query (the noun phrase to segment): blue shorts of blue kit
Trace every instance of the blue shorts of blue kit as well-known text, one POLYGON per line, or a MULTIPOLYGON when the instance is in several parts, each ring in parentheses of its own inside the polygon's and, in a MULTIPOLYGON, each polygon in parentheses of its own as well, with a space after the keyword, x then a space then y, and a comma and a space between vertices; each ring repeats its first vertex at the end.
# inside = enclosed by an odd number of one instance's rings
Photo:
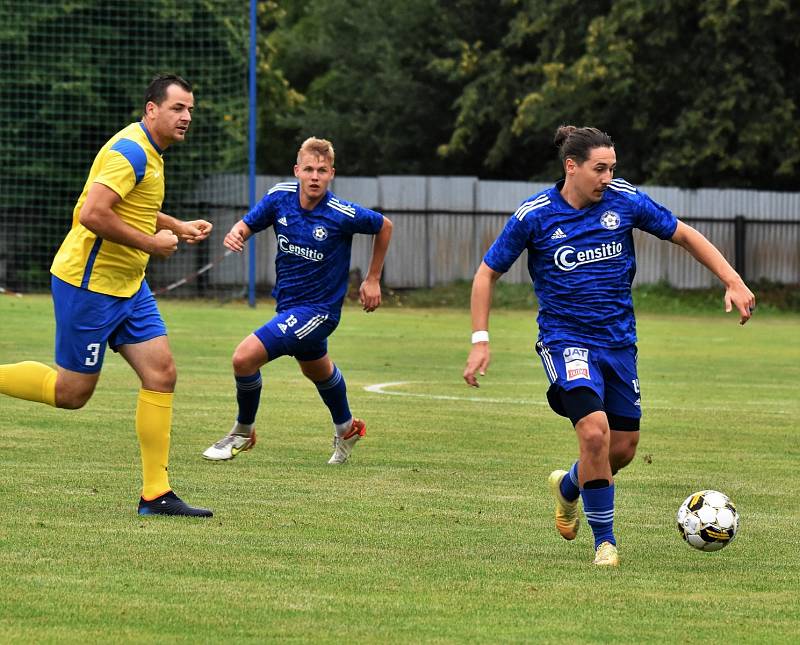
POLYGON ((272 319, 254 332, 266 349, 269 362, 284 355, 290 355, 301 361, 317 360, 327 354, 327 339, 337 327, 339 320, 329 312, 311 307, 294 307, 276 314, 272 319))
POLYGON ((73 371, 85 373, 98 373, 101 369, 107 344, 115 351, 121 345, 140 343, 168 334, 153 295, 145 280, 134 295, 128 298, 105 295, 71 285, 51 275, 51 288, 56 319, 55 360, 59 366, 73 371))
POLYGON ((551 386, 551 393, 556 387, 568 392, 576 388, 584 387, 593 390, 603 402, 604 409, 608 414, 629 419, 641 419, 640 390, 637 369, 637 349, 635 345, 619 348, 601 348, 575 344, 546 345, 540 340, 536 345, 536 350, 540 357, 551 386))

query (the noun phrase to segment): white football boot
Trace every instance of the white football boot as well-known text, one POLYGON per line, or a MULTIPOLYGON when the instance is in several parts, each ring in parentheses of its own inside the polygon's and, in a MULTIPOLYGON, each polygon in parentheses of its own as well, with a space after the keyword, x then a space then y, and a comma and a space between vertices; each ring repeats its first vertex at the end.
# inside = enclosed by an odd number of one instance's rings
POLYGON ((239 425, 237 421, 231 431, 218 441, 204 451, 202 455, 205 459, 214 461, 231 460, 241 452, 249 450, 256 444, 256 435, 254 427, 250 429, 249 436, 233 433, 239 425))
POLYGON ((365 435, 366 431, 365 421, 354 417, 350 430, 342 436, 334 435, 333 444, 334 451, 327 463, 331 465, 339 465, 345 463, 349 457, 355 444, 365 435))

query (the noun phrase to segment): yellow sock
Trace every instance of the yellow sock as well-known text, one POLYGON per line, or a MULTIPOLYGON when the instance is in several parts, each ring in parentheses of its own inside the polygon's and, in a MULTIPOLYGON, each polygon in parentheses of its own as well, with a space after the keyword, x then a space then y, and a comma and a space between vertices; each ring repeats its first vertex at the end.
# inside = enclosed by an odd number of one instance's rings
POLYGON ((143 478, 142 498, 148 501, 160 496, 171 490, 168 478, 168 467, 173 394, 139 389, 136 414, 136 431, 140 446, 143 478))
POLYGON ((16 398, 44 403, 55 407, 55 387, 57 371, 46 365, 32 361, 25 361, 20 363, 0 365, 0 393, 16 398))

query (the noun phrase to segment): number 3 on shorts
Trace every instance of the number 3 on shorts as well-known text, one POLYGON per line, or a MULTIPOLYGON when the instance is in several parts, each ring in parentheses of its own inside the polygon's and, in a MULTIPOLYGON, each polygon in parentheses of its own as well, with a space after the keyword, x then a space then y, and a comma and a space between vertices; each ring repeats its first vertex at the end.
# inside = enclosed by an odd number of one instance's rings
POLYGON ((90 367, 96 365, 98 361, 99 357, 100 343, 91 343, 85 348, 89 351, 89 356, 85 358, 85 365, 90 367))

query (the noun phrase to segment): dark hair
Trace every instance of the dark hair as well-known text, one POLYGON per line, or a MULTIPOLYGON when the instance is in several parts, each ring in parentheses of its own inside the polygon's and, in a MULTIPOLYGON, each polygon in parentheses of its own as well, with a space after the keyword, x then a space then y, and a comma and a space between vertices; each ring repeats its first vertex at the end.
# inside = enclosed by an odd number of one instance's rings
POLYGON ((580 164, 588 159, 592 149, 599 147, 614 147, 613 141, 609 135, 593 127, 578 127, 571 125, 560 125, 557 130, 554 139, 554 143, 559 149, 559 157, 563 165, 567 158, 571 158, 580 164))
POLYGON ((148 102, 153 102, 158 106, 166 99, 168 86, 177 85, 187 92, 193 92, 191 84, 180 76, 173 74, 161 74, 152 79, 145 92, 144 101, 144 107, 146 108, 148 102))

